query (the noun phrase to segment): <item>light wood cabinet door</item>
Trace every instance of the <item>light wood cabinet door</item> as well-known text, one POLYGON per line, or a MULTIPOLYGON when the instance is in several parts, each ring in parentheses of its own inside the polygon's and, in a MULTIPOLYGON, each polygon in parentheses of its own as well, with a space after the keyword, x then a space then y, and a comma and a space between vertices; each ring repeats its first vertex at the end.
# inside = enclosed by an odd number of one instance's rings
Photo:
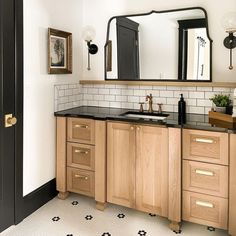
POLYGON ((94 120, 89 119, 77 118, 68 118, 67 121, 67 140, 70 142, 78 142, 78 143, 94 145, 95 143, 95 124, 94 120))
POLYGON ((135 127, 130 124, 122 123, 108 122, 107 133, 107 202, 113 203, 124 206, 134 208, 135 188, 135 127))
POLYGON ((229 147, 228 140, 228 134, 226 133, 217 132, 213 132, 197 130, 192 130, 184 129, 183 132, 183 159, 198 161, 218 164, 227 165, 228 165, 228 159, 229 154, 228 147, 229 147))
POLYGON ((155 213, 161 216, 168 216, 168 129, 166 128, 145 126, 137 126, 136 129, 136 209, 147 212, 151 213, 155 213))
POLYGON ((210 226, 227 230, 228 226, 228 199, 213 196, 185 191, 183 191, 183 209, 182 216, 183 220, 185 220, 191 222, 210 226))
POLYGON ((211 164, 192 161, 188 161, 184 160, 183 163, 183 189, 189 191, 207 194, 209 195, 222 197, 224 198, 228 198, 228 167, 226 166, 211 164))

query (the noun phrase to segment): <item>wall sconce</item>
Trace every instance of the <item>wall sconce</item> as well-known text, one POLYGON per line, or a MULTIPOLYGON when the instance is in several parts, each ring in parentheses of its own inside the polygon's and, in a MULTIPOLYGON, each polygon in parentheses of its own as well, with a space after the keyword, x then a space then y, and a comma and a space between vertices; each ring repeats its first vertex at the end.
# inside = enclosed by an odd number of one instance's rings
POLYGON ((82 38, 86 41, 88 49, 88 65, 87 70, 91 70, 90 63, 90 54, 94 55, 95 54, 98 52, 98 48, 97 45, 91 43, 94 38, 95 38, 96 34, 95 29, 91 26, 87 26, 83 28, 82 34, 82 38))
POLYGON ((226 32, 226 33, 230 34, 224 40, 224 46, 229 49, 230 49, 230 64, 229 69, 231 70, 233 69, 232 54, 232 48, 233 50, 236 46, 236 38, 234 35, 234 34, 236 31, 236 12, 230 12, 226 14, 225 14, 222 20, 222 24, 226 32))

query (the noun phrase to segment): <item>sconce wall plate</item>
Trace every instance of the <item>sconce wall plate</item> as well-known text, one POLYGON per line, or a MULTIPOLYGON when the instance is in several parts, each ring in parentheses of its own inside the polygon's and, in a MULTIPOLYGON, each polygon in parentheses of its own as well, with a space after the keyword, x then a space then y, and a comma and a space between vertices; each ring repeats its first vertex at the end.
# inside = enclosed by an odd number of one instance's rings
POLYGON ((224 39, 224 46, 229 49, 232 49, 236 47, 236 37, 232 34, 234 33, 229 33, 229 36, 224 39))
POLYGON ((97 45, 93 44, 92 45, 89 41, 87 44, 88 48, 90 54, 96 54, 98 52, 98 48, 97 45))

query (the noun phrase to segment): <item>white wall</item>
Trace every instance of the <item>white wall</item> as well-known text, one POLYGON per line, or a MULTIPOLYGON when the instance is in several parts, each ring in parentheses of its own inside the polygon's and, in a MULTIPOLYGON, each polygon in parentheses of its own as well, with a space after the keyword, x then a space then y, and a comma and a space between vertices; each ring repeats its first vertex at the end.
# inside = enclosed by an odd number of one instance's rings
POLYGON ((82 71, 82 53, 80 49, 82 48, 81 32, 82 22, 82 0, 24 0, 24 177, 23 193, 26 195, 55 177, 55 122, 54 113, 54 84, 78 82, 80 76, 82 71), (55 28, 73 33, 73 75, 47 75, 47 31, 48 27, 55 28))
MULTIPOLYGON (((83 70, 83 79, 104 79, 104 67, 103 65, 104 61, 103 54, 106 37, 106 29, 109 18, 115 15, 125 14, 140 13, 146 12, 152 10, 162 10, 166 9, 199 6, 203 7, 208 11, 209 21, 210 35, 214 41, 213 44, 213 82, 222 81, 235 81, 236 75, 236 70, 228 71, 229 57, 229 51, 223 45, 223 41, 226 35, 221 25, 221 17, 227 12, 236 10, 236 0, 227 0, 223 2, 219 1, 217 2, 213 0, 184 0, 180 1, 172 0, 168 0, 164 1, 160 0, 145 0, 147 1, 139 0, 95 0, 93 1, 84 1, 83 8, 84 15, 83 20, 85 25, 93 25, 97 31, 97 35, 95 41, 99 47, 99 53, 92 57, 92 71, 83 70)), ((234 61, 236 61, 236 52, 234 49, 234 61)), ((84 59, 86 62, 86 54, 84 54, 84 59)), ((85 48, 84 49, 84 53, 86 53, 85 48)))

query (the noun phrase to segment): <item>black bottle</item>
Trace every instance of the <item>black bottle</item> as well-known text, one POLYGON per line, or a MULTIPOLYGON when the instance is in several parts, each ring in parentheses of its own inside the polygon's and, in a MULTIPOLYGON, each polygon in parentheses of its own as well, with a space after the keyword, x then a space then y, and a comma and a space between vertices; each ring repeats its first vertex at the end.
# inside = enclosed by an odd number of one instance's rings
POLYGON ((178 123, 181 124, 185 124, 186 122, 186 102, 184 100, 183 94, 179 94, 181 95, 180 99, 178 103, 178 123))

